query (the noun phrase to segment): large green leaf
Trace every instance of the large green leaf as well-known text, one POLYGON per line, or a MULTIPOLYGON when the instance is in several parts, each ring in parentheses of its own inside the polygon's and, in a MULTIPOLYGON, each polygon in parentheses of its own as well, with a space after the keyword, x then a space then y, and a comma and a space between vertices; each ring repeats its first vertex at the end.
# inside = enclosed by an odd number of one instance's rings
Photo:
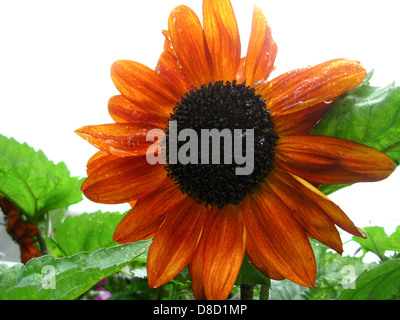
MULTIPOLYGON (((394 161, 398 164, 400 160, 400 87, 396 87, 394 83, 384 88, 370 86, 369 81, 372 76, 372 71, 359 86, 343 94, 332 106, 327 114, 317 125, 311 134, 320 135, 333 136, 357 142, 374 148, 384 152, 394 161)), ((345 186, 346 185, 321 185, 320 190, 327 194, 331 193, 345 186)))
POLYGON ((6 138, 0 134, 0 193, 12 202, 24 213, 28 215, 31 219, 35 220, 42 214, 51 210, 66 207, 82 200, 82 194, 80 190, 81 180, 76 177, 71 177, 66 165, 62 162, 55 164, 47 159, 42 151, 36 151, 25 143, 21 144, 12 138, 6 138))
POLYGON ((89 255, 85 252, 80 253, 69 257, 61 258, 55 258, 51 255, 43 256, 39 258, 31 259, 26 265, 18 264, 11 267, 0 265, 0 300, 57 300, 61 299, 65 300, 74 299, 80 296, 101 280, 118 271, 131 262, 138 256, 144 252, 149 245, 151 241, 142 241, 140 242, 120 245, 109 248, 101 249, 89 255))
POLYGON ((365 272, 360 275, 355 282, 354 286, 345 290, 340 297, 339 300, 396 300, 400 299, 400 260, 395 259, 381 265, 374 269, 365 272))
POLYGON ((64 222, 57 226, 54 236, 57 245, 66 255, 70 255, 84 251, 88 252, 89 254, 101 248, 105 248, 117 245, 117 243, 113 241, 112 236, 117 226, 123 217, 123 214, 116 212, 112 213, 108 212, 102 212, 98 211, 93 213, 86 213, 73 217, 67 217, 64 222))

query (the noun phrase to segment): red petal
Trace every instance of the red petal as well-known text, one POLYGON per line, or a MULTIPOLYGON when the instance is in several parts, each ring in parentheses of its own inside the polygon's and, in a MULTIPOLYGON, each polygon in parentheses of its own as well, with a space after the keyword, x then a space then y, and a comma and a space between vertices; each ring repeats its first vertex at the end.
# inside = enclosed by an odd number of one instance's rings
POLYGON ((156 69, 157 72, 170 83, 175 85, 177 91, 180 95, 184 95, 184 93, 190 90, 192 86, 186 78, 181 68, 175 55, 168 50, 164 50, 164 51, 160 56, 156 69))
POLYGON ((253 86, 258 82, 267 80, 274 67, 274 64, 277 53, 277 46, 272 37, 270 26, 260 8, 256 7, 253 14, 252 31, 250 37, 246 61, 246 65, 245 78, 248 85, 253 86))
MULTIPOLYGON (((281 76, 276 79, 266 83, 265 85, 260 85, 260 93, 266 101, 269 108, 273 114, 292 113, 299 110, 310 107, 309 100, 314 105, 325 101, 329 101, 360 84, 366 76, 366 72, 359 62, 345 59, 337 59, 325 62, 311 68, 301 69, 295 70, 281 76)), ((313 111, 309 110, 310 114, 313 111)))
POLYGON ((230 81, 234 80, 240 61, 241 53, 241 46, 239 32, 234 12, 231 4, 229 0, 204 0, 203 4, 204 32, 208 47, 213 61, 214 69, 214 81, 230 81))
POLYGON ((197 301, 198 300, 205 300, 207 299, 204 288, 203 275, 206 271, 204 270, 204 266, 205 256, 208 250, 207 247, 207 242, 208 236, 212 226, 212 222, 214 221, 215 217, 220 211, 213 209, 208 211, 201 237, 191 260, 188 266, 191 277, 192 287, 193 293, 197 301))
POLYGON ((276 126, 276 130, 280 132, 280 135, 305 135, 310 133, 315 125, 326 113, 329 109, 332 103, 342 94, 360 84, 365 77, 366 71, 358 62, 345 59, 336 59, 319 64, 314 67, 294 70, 284 74, 264 84, 258 85, 258 91, 266 101, 268 107, 274 117, 274 122, 276 126))
POLYGON ((275 126, 275 130, 281 135, 279 136, 301 135, 309 135, 315 126, 325 115, 331 106, 334 101, 336 101, 336 97, 327 103, 324 102, 315 104, 315 100, 308 101, 303 103, 300 103, 304 109, 298 110, 291 113, 286 113, 278 115, 273 117, 273 121, 275 126))
POLYGON ((157 231, 164 220, 167 213, 174 214, 172 211, 178 210, 177 208, 187 197, 183 195, 176 185, 174 185, 170 179, 167 179, 158 189, 145 197, 138 200, 132 210, 127 213, 116 229, 113 237, 114 241, 121 243, 134 242, 151 237, 157 231))
POLYGON ((196 87, 198 87, 211 81, 213 81, 213 63, 206 42, 202 26, 195 12, 188 7, 183 5, 181 5, 173 10, 169 18, 169 32, 173 46, 175 52, 179 62, 183 69, 183 71, 190 82, 196 87))
POLYGON ((119 123, 114 123, 112 124, 107 124, 83 127, 75 131, 79 135, 97 148, 101 150, 116 156, 145 156, 147 152, 151 152, 150 147, 156 144, 161 146, 161 141, 157 141, 156 137, 163 137, 164 133, 162 129, 155 128, 150 124, 147 125, 143 124, 119 123))
POLYGON ((336 228, 331 220, 320 206, 310 198, 307 195, 303 190, 301 183, 289 174, 284 172, 280 172, 272 177, 273 181, 269 186, 288 208, 292 215, 306 231, 308 236, 309 237, 317 240, 341 254, 343 251, 341 238, 336 228))
POLYGON ((285 279, 268 260, 267 258, 263 256, 258 247, 257 241, 255 242, 249 237, 247 237, 246 242, 246 252, 249 258, 253 265, 265 275, 272 279, 277 280, 281 280, 285 279))
POLYGON ((311 181, 318 183, 336 184, 379 181, 386 178, 392 173, 396 166, 390 158, 383 153, 377 150, 352 141, 326 136, 289 136, 287 137, 280 137, 275 148, 276 158, 279 164, 287 170, 299 176, 311 181))
POLYGON ((156 143, 161 145, 161 141, 153 142, 158 133, 162 138, 164 131, 160 129, 156 131, 151 129, 156 129, 150 124, 136 124, 118 123, 116 124, 110 124, 82 127, 75 132, 99 149, 116 156, 145 156, 151 146, 156 143), (149 141, 146 140, 150 137, 149 141))
POLYGON ((232 289, 238 274, 243 260, 245 249, 245 237, 246 237, 242 213, 237 206, 228 205, 222 209, 213 209, 219 211, 214 217, 211 228, 208 235, 206 243, 206 249, 203 268, 204 268, 203 274, 204 288, 207 298, 211 300, 217 300, 226 299, 232 289))
POLYGON ((260 254, 267 262, 273 266, 274 270, 286 278, 298 284, 305 286, 313 286, 315 282, 316 272, 316 267, 314 255, 306 234, 299 224, 291 215, 290 211, 275 193, 265 184, 260 187, 258 192, 251 196, 246 197, 244 206, 251 209, 244 210, 244 215, 248 238, 257 245, 260 254))
POLYGON ((290 180, 287 176, 282 175, 281 178, 286 179, 285 183, 293 184, 293 180, 297 180, 296 188, 305 195, 312 200, 322 209, 332 222, 338 226, 342 229, 356 236, 363 237, 363 235, 359 230, 347 216, 339 207, 320 191, 309 183, 303 179, 294 175, 291 175, 292 179, 291 179, 290 183, 288 180, 290 180))
POLYGON ((180 100, 181 95, 175 91, 175 88, 156 72, 145 66, 133 61, 121 60, 116 62, 112 65, 111 74, 112 78, 115 85, 120 92, 124 96, 136 106, 145 112, 161 117, 169 118, 171 112, 176 103, 180 100))
POLYGON ((119 158, 118 156, 115 156, 103 151, 99 151, 94 155, 90 158, 87 164, 87 174, 90 175, 97 169, 102 166, 109 162, 113 161, 119 158))
POLYGON ((145 157, 125 157, 111 161, 98 168, 86 179, 82 185, 82 190, 87 198, 95 202, 110 204, 114 204, 128 202, 137 199, 146 195, 157 188, 167 177, 164 166, 160 165, 149 165, 145 157))
POLYGON ((241 83, 245 82, 245 77, 246 61, 246 57, 242 57, 239 64, 237 72, 235 76, 236 81, 239 83, 241 83))
POLYGON ((170 212, 161 226, 155 235, 149 250, 147 264, 148 278, 149 286, 153 288, 158 287, 169 281, 179 273, 189 262, 195 250, 201 234, 208 209, 199 205, 190 198, 187 198, 178 206, 174 212, 170 212))
POLYGON ((139 108, 127 99, 121 95, 117 95, 109 99, 108 108, 109 113, 115 122, 120 123, 144 124, 151 125, 156 128, 165 128, 168 124, 167 118, 160 117, 152 114, 149 114, 139 108))

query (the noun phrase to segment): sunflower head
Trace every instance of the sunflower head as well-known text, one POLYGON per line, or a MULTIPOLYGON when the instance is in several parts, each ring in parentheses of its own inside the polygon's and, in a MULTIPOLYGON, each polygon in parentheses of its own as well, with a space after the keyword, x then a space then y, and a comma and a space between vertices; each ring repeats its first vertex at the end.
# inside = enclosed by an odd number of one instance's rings
MULTIPOLYGON (((243 83, 238 85, 235 79, 233 83, 220 81, 196 88, 185 94, 173 109, 171 120, 176 122, 178 128, 193 129, 199 137, 207 139, 201 146, 207 148, 201 148, 193 162, 189 164, 177 161, 173 164, 169 161, 165 168, 182 192, 188 195, 200 204, 217 206, 221 209, 228 204, 238 205, 245 195, 258 187, 273 168, 274 156, 274 147, 278 137, 274 130, 270 114, 262 97, 256 94, 255 89, 243 83), (248 174, 238 175, 237 167, 244 167, 243 156, 252 156, 251 169, 248 174), (217 140, 224 131, 226 140, 221 143, 217 142, 218 146, 213 145, 209 149, 209 133, 213 129, 217 134, 217 140), (249 129, 252 134, 252 145, 250 150, 246 144, 249 129), (246 149, 250 151, 252 155, 247 155, 246 149)), ((168 156, 169 137, 170 127, 166 129, 167 137, 167 154, 168 156)), ((180 141, 177 146, 179 150, 185 143, 180 141)))
POLYGON ((337 227, 357 236, 363 236, 343 211, 316 188, 320 183, 337 184, 381 180, 390 175, 395 167, 393 161, 381 152, 357 143, 332 137, 309 135, 313 128, 339 96, 363 82, 366 72, 359 62, 345 59, 334 59, 314 66, 293 70, 269 80, 277 53, 277 46, 272 37, 271 30, 262 11, 256 7, 253 14, 252 29, 246 55, 242 56, 240 38, 233 8, 229 0, 203 0, 203 24, 188 6, 179 6, 169 15, 168 30, 163 31, 165 38, 164 49, 154 70, 136 62, 124 60, 115 62, 112 67, 112 79, 120 94, 109 100, 109 113, 116 123, 81 128, 76 132, 100 150, 88 162, 88 177, 81 187, 87 198, 100 203, 131 203, 132 209, 123 219, 115 231, 114 240, 120 243, 132 242, 153 237, 147 260, 148 280, 152 288, 170 281, 188 264, 195 298, 225 299, 231 291, 246 253, 254 266, 272 279, 287 279, 304 286, 314 286, 316 271, 315 259, 308 238, 315 239, 341 253, 342 244, 337 227), (166 163, 150 163, 146 160, 155 146, 166 153, 166 163), (165 149, 153 135, 153 128, 164 134, 165 149), (237 174, 248 167, 248 174, 237 174), (201 140, 203 134, 209 139, 201 140))

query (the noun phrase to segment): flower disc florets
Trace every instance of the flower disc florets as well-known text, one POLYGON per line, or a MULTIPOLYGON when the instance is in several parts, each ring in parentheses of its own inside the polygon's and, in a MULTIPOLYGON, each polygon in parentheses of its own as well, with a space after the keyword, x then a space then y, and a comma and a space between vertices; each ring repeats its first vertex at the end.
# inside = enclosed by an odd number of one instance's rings
MULTIPOLYGON (((198 151, 193 162, 184 164, 178 160, 176 164, 170 162, 169 154, 170 126, 166 128, 167 141, 167 164, 165 168, 184 194, 191 196, 200 204, 223 207, 229 204, 237 204, 250 192, 256 189, 273 168, 274 158, 274 149, 278 136, 275 132, 270 113, 266 107, 265 100, 255 93, 254 89, 242 84, 219 81, 193 89, 185 94, 175 107, 170 120, 177 123, 177 136, 185 129, 191 129, 198 135, 198 151), (237 169, 246 167, 252 169, 246 174, 239 174, 237 169), (214 140, 216 134, 219 141, 214 140), (208 156, 204 159, 205 151, 208 156), (251 134, 253 141, 249 140, 251 134), (205 143, 204 136, 208 139, 205 143), (208 151, 203 146, 207 146, 208 151)), ((177 141, 178 150, 184 146, 188 141, 177 141)), ((188 154, 194 150, 188 150, 188 154)))

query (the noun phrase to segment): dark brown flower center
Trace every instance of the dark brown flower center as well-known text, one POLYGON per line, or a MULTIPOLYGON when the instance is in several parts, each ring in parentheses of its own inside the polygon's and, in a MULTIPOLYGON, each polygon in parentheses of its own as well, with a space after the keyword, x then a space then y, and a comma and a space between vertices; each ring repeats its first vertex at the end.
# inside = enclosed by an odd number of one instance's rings
POLYGON ((254 88, 246 87, 246 85, 221 81, 202 86, 187 92, 177 104, 171 115, 170 124, 166 129, 167 163, 165 167, 170 177, 177 185, 183 193, 188 195, 201 204, 215 206, 222 208, 228 204, 237 204, 249 193, 253 192, 262 183, 273 168, 274 158, 274 149, 278 136, 275 132, 270 113, 266 107, 265 101, 260 96, 255 94, 254 88), (171 149, 175 142, 176 151, 171 149), (171 131, 176 128, 176 132, 171 131))

